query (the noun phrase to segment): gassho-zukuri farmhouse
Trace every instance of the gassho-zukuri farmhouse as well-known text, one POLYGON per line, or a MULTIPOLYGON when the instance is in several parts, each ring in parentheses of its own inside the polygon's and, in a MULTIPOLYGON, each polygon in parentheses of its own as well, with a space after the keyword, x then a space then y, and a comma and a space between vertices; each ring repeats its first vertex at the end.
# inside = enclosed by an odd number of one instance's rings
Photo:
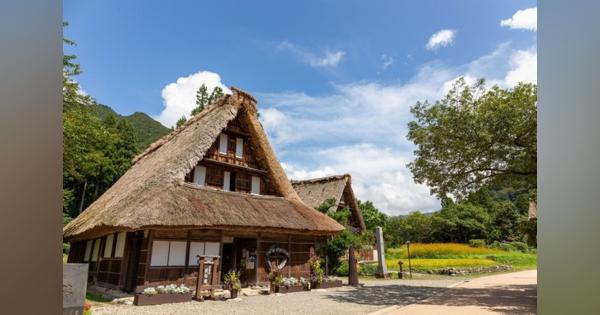
MULTIPOLYGON (((289 258, 282 272, 284 276, 310 277, 309 258, 314 255, 316 246, 344 229, 342 225, 303 202, 288 179, 276 157, 257 118, 256 101, 252 96, 233 87, 233 95, 227 95, 187 121, 184 125, 151 145, 147 150, 135 158, 132 167, 106 192, 63 229, 63 239, 71 244, 68 263, 89 263, 89 281, 97 285, 132 292, 137 286, 173 282, 196 286, 198 270, 198 256, 218 256, 220 260, 219 276, 230 270, 241 270, 241 281, 245 284, 268 283, 268 273, 265 254, 272 248, 284 250, 289 258)), ((362 219, 354 213, 353 221, 360 226, 362 219)))

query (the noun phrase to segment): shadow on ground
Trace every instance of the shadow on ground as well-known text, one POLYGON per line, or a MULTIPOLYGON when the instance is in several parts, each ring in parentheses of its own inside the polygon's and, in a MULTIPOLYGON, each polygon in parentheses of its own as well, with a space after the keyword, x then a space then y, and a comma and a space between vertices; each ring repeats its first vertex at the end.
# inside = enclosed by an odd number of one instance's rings
POLYGON ((466 306, 470 305, 484 307, 492 311, 515 314, 535 314, 537 310, 537 286, 534 284, 530 285, 513 285, 499 286, 491 288, 453 288, 448 290, 445 294, 434 296, 426 300, 420 302, 420 304, 433 305, 466 306))
POLYGON ((377 285, 373 286, 368 286, 360 287, 355 290, 332 292, 324 297, 343 303, 353 303, 367 305, 378 305, 382 306, 397 305, 405 305, 412 304, 442 292, 450 290, 446 288, 418 286, 392 285, 388 285, 380 286, 377 285))

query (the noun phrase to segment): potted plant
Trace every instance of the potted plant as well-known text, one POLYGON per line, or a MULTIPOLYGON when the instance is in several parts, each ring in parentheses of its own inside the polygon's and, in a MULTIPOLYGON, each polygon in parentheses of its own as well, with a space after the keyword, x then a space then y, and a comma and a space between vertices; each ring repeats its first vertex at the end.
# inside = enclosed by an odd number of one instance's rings
POLYGON ((272 270, 268 275, 269 280, 270 284, 270 293, 274 293, 278 291, 279 286, 283 283, 283 278, 280 271, 278 270, 272 270))
POLYGON ((230 297, 233 298, 237 298, 238 293, 241 291, 240 272, 238 271, 229 271, 224 277, 224 282, 227 287, 230 291, 230 297))
POLYGON ((192 290, 183 284, 178 286, 175 284, 171 284, 167 285, 162 285, 155 287, 146 287, 140 292, 136 293, 134 300, 134 305, 153 305, 169 303, 187 302, 192 300, 192 290))
POLYGON ((321 266, 321 262, 319 258, 316 256, 311 259, 310 265, 311 273, 311 288, 319 288, 323 282, 325 275, 325 273, 321 266))

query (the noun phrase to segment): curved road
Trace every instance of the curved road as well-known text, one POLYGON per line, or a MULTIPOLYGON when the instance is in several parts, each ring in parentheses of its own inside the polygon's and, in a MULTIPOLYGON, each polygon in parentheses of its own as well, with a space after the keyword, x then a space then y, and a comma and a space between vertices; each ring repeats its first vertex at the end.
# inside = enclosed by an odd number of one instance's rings
POLYGON ((503 274, 477 278, 457 285, 439 294, 401 308, 389 308, 376 312, 377 314, 396 315, 430 315, 439 314, 450 315, 457 314, 461 315, 480 314, 536 314, 537 306, 537 269, 503 274))

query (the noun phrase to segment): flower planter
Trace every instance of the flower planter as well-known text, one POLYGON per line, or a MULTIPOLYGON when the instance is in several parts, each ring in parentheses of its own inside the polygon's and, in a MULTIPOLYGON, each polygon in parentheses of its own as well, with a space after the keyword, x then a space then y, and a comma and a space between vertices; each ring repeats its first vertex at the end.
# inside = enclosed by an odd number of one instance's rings
POLYGON ((152 305, 156 305, 170 303, 174 303, 187 302, 192 301, 193 293, 189 292, 187 293, 172 293, 151 295, 143 294, 137 294, 135 295, 133 304, 139 306, 152 305))
POLYGON ((277 287, 277 292, 280 293, 284 293, 301 292, 305 290, 305 287, 302 285, 296 285, 287 287, 281 285, 277 287))
POLYGON ((326 280, 321 283, 322 284, 313 283, 313 288, 320 288, 324 289, 337 287, 341 287, 343 284, 341 280, 326 280))

